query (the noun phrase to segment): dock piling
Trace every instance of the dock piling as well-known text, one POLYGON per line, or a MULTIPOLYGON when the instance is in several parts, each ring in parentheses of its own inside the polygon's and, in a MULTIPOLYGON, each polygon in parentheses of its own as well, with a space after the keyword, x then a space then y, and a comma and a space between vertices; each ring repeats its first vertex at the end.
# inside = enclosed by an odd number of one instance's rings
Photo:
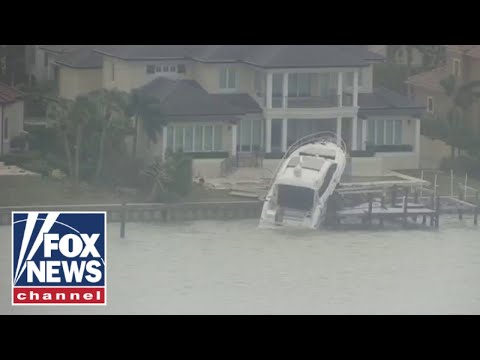
POLYGON ((371 225, 372 223, 372 219, 373 201, 373 196, 370 192, 368 195, 368 214, 367 221, 368 225, 371 225))
POLYGON ((474 218, 474 225, 478 225, 478 215, 480 211, 480 206, 479 191, 477 191, 475 197, 475 201, 474 218))
POLYGON ((120 229, 120 237, 123 238, 125 237, 125 232, 126 214, 127 209, 126 202, 124 201, 122 202, 121 213, 121 217, 120 222, 121 220, 120 229))
POLYGON ((436 201, 435 223, 435 227, 438 228, 439 228, 440 209, 440 198, 441 197, 437 196, 436 201))

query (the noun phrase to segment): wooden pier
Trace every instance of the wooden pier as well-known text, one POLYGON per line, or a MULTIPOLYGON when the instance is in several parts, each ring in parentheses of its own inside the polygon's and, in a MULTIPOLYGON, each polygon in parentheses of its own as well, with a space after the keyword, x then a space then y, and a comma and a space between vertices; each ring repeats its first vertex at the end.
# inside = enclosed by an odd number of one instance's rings
POLYGON ((429 225, 435 228, 439 228, 441 211, 440 206, 441 202, 439 196, 432 195, 428 205, 419 200, 418 191, 416 191, 409 197, 409 187, 399 187, 395 185, 390 189, 388 196, 383 189, 376 191, 372 190, 366 191, 367 202, 356 207, 340 209, 337 208, 337 204, 334 200, 328 204, 326 224, 331 227, 337 227, 341 225, 346 225, 346 221, 350 224, 355 223, 359 223, 366 226, 372 226, 376 223, 382 227, 385 222, 396 222, 406 227, 412 224, 418 224, 417 221, 421 219, 421 224, 425 226, 429 225), (373 198, 375 193, 377 193, 377 198, 373 198), (399 198, 399 194, 404 195, 399 198))

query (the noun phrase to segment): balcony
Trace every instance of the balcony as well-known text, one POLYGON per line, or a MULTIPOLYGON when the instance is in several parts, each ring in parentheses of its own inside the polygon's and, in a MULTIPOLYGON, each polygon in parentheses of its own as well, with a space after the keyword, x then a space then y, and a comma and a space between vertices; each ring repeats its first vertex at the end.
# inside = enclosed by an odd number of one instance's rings
MULTIPOLYGON (((339 106, 340 100, 338 95, 320 96, 292 97, 287 97, 287 108, 296 109, 302 108, 305 109, 311 109, 332 108, 344 106, 345 107, 349 107, 353 106, 353 98, 352 94, 344 93, 342 100, 342 104, 339 106)), ((274 96, 272 99, 272 108, 277 109, 283 107, 283 97, 279 96, 274 96)))

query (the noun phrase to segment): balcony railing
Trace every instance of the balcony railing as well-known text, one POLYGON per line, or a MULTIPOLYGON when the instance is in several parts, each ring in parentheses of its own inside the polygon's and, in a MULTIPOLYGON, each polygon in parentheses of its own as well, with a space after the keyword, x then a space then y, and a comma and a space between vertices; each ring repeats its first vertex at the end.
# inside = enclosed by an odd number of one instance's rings
MULTIPOLYGON (((337 95, 332 95, 328 96, 319 96, 297 97, 287 97, 287 108, 329 108, 338 106, 339 100, 337 95)), ((274 96, 272 99, 272 108, 282 108, 283 104, 283 97, 274 96)))

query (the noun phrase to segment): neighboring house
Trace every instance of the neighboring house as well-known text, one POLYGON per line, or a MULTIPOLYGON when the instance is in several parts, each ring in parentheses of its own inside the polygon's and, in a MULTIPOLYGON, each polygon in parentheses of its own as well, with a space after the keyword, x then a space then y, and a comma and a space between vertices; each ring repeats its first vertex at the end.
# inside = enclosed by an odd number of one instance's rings
MULTIPOLYGON (((401 45, 401 47, 396 51, 394 60, 392 59, 396 64, 407 65, 408 62, 407 57, 408 53, 407 50, 406 45, 401 45)), ((373 52, 387 58, 389 52, 388 47, 394 46, 396 47, 399 45, 368 45, 368 49, 373 52)), ((423 65, 423 55, 418 49, 414 48, 412 50, 412 59, 411 65, 414 67, 419 67, 423 65)))
MULTIPOLYGON (((480 81, 480 45, 446 45, 446 61, 445 65, 430 71, 421 73, 410 77, 407 81, 410 96, 416 103, 425 105, 427 113, 437 118, 445 118, 451 102, 445 92, 440 82, 451 75, 456 76, 460 84, 464 84, 473 81, 480 81)), ((476 134, 480 135, 480 105, 477 101, 469 110, 467 114, 467 120, 476 134)))
POLYGON ((128 92, 139 87, 161 100, 167 124, 158 143, 152 146, 144 136, 139 143, 139 154, 147 156, 162 155, 168 150, 189 152, 192 156, 217 158, 209 164, 218 171, 224 158, 230 156, 257 156, 264 153, 266 158, 277 158, 294 142, 304 136, 318 131, 332 131, 342 137, 351 151, 365 150, 369 142, 377 152, 373 158, 356 158, 358 164, 365 163, 365 172, 418 167, 421 106, 417 106, 406 97, 387 90, 373 88, 372 63, 383 61, 383 57, 368 51, 366 46, 358 45, 112 45, 93 47, 93 52, 85 47, 59 57, 55 63, 58 67, 59 96, 72 99, 83 93, 100 88, 117 89, 128 92))
POLYGON ((86 50, 90 52, 96 46, 90 45, 26 45, 26 74, 33 77, 36 82, 39 83, 50 81, 58 83, 59 79, 57 60, 68 57, 70 55, 86 50))
POLYGON ((16 136, 23 132, 24 103, 23 98, 24 94, 14 88, 0 82, 0 155, 4 155, 10 152, 10 141, 16 136))

